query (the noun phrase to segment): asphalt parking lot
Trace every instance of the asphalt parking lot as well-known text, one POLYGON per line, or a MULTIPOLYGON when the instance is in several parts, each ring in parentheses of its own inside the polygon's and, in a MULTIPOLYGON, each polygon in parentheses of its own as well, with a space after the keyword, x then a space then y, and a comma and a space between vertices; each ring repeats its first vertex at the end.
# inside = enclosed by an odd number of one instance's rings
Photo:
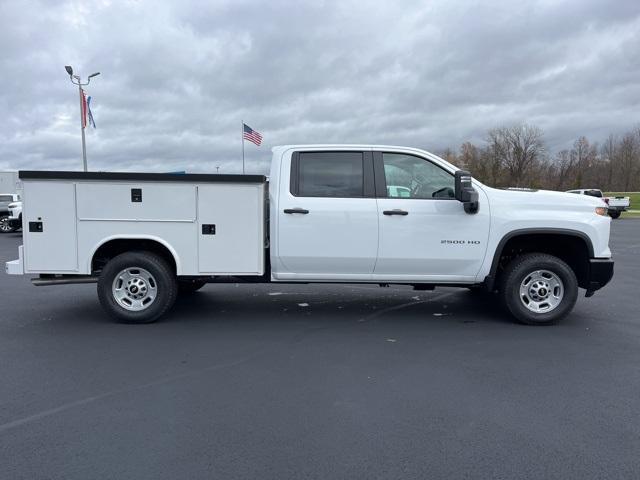
MULTIPOLYGON (((0 478, 29 479, 320 478, 558 478, 637 478, 640 471, 640 220, 613 221, 611 246, 617 263, 613 282, 590 299, 580 298, 574 312, 557 327, 526 327, 512 323, 491 298, 448 287, 419 293, 407 287, 235 285, 209 285, 196 295, 179 299, 172 313, 158 324, 136 326, 111 323, 98 305, 94 285, 32 288, 27 278, 0 276, 0 478)), ((0 262, 16 258, 21 234, 0 235, 0 262)))

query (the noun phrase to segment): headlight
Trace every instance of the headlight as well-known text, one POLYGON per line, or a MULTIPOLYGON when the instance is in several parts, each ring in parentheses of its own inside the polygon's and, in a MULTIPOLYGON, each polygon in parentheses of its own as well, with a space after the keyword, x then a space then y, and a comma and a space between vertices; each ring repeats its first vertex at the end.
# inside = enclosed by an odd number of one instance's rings
POLYGON ((11 203, 6 207, 10 208, 14 208, 18 206, 18 203, 11 203))
POLYGON ((596 207, 595 209, 595 213, 602 216, 606 216, 607 214, 607 208, 605 207, 596 207))

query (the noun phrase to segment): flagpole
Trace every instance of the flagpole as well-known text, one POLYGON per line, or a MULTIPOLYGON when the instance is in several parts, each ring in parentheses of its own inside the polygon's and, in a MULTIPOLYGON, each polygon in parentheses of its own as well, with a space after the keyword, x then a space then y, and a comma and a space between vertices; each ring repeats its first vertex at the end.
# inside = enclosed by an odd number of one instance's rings
POLYGON ((241 132, 242 152, 242 169, 243 175, 245 172, 245 168, 244 149, 244 123, 242 119, 241 121, 242 125, 241 126, 241 132))

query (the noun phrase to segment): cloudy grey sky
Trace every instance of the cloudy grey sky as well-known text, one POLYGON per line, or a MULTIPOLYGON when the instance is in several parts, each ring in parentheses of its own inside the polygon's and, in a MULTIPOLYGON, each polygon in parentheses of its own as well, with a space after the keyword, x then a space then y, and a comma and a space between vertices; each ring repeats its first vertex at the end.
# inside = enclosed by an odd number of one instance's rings
POLYGON ((620 133, 640 123, 640 0, 509 1, 464 1, 438 0, 369 2, 361 0, 177 1, 60 1, 0 0, 0 169, 77 169, 81 167, 78 97, 62 67, 68 63, 84 76, 95 71, 103 72, 89 87, 98 129, 87 131, 89 168, 104 170, 168 171, 181 170, 235 172, 240 168, 240 119, 265 135, 262 148, 246 143, 247 170, 265 172, 271 146, 286 143, 385 143, 415 146, 437 151, 468 141, 481 142, 488 128, 525 121, 542 127, 550 151, 569 145, 578 134, 600 141, 609 133, 620 133))

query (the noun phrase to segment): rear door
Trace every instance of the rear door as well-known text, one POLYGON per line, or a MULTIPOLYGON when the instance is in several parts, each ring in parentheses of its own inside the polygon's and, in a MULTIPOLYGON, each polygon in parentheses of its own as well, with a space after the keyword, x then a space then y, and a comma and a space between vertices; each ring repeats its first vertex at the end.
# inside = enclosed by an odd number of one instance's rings
POLYGON ((277 256, 279 264, 274 270, 276 278, 328 280, 347 279, 369 279, 373 271, 377 255, 378 239, 378 214, 373 181, 373 166, 371 152, 360 150, 339 151, 306 151, 294 152, 289 159, 283 160, 282 170, 289 169, 290 175, 281 174, 279 187, 277 256))
POLYGON ((481 203, 479 212, 475 214, 466 214, 462 203, 454 199, 454 175, 430 160, 417 155, 391 152, 374 152, 375 173, 378 196, 378 216, 380 224, 379 254, 373 277, 380 280, 455 281, 473 281, 481 266, 486 252, 490 221, 488 204, 480 191, 481 203))

